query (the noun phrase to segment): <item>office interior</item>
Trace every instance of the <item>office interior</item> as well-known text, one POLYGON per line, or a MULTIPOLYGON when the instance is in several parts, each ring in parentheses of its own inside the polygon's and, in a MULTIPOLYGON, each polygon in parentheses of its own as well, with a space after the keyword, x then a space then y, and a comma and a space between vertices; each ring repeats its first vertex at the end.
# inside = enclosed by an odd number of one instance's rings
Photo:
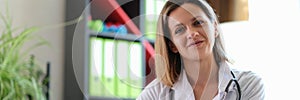
MULTIPOLYGON (((33 38, 26 42, 20 51, 24 51, 33 46, 40 40, 48 41, 43 45, 39 46, 29 51, 23 60, 31 59, 33 54, 35 62, 41 68, 43 77, 48 73, 48 83, 47 96, 44 95, 47 100, 134 100, 141 92, 143 88, 155 78, 154 65, 154 50, 156 23, 158 15, 163 5, 168 0, 22 0, 0 0, 0 9, 2 16, 11 19, 12 27, 23 30, 22 29, 30 27, 37 27, 37 31, 33 32, 33 35, 39 38, 33 38)), ((214 9, 219 19, 221 28, 224 36, 226 49, 235 62, 233 67, 247 70, 251 70, 257 73, 262 77, 266 87, 266 100, 283 99, 293 99, 297 98, 297 92, 300 88, 297 84, 300 84, 298 71, 300 51, 298 35, 300 32, 299 28, 300 16, 300 0, 206 0, 214 9)), ((5 22, 1 19, 0 26, 1 37, 5 33, 6 27, 5 22)), ((15 36, 20 31, 13 31, 15 36)))

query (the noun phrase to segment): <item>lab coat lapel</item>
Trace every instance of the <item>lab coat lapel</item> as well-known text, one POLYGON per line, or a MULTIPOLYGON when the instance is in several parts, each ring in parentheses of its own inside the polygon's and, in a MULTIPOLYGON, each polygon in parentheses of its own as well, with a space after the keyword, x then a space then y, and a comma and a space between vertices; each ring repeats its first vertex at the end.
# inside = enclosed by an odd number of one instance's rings
MULTIPOLYGON (((221 62, 219 69, 219 78, 218 76, 219 80, 219 93, 218 91, 219 95, 218 95, 221 99, 223 95, 224 95, 226 87, 227 86, 229 82, 233 77, 231 74, 231 70, 229 66, 226 62, 222 63, 221 62)), ((229 91, 228 92, 234 91, 235 84, 233 82, 229 88, 229 91)))
POLYGON ((185 70, 184 69, 180 72, 183 74, 180 74, 179 80, 176 82, 172 88, 174 93, 174 99, 177 100, 194 100, 193 88, 191 86, 187 78, 185 70))

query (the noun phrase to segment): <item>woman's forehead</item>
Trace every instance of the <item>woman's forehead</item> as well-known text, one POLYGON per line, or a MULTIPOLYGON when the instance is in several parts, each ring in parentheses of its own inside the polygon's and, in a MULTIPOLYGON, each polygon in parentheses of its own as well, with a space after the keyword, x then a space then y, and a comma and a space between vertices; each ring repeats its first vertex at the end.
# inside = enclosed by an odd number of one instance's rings
POLYGON ((199 14, 205 14, 203 10, 203 9, 200 8, 200 7, 195 4, 189 3, 184 3, 186 4, 182 4, 179 8, 183 8, 181 9, 183 10, 191 14, 193 15, 191 16, 197 16, 199 14))
POLYGON ((170 13, 170 16, 168 17, 168 21, 170 25, 172 25, 171 27, 175 26, 180 23, 183 23, 193 21, 197 18, 205 19, 205 17, 207 17, 205 13, 201 8, 196 5, 190 3, 186 3, 182 5, 170 13))

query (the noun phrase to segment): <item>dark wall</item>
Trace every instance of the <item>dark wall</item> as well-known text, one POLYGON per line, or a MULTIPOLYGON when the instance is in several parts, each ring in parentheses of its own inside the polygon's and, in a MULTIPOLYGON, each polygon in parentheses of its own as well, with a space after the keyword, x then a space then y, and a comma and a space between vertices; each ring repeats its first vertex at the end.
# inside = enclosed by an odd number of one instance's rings
MULTIPOLYGON (((77 24, 72 24, 74 25, 69 25, 65 27, 65 54, 64 79, 64 92, 63 96, 64 96, 63 100, 82 100, 84 99, 83 94, 81 91, 77 82, 77 80, 75 77, 73 64, 72 59, 72 49, 73 39, 75 28, 77 24)), ((65 22, 67 22, 78 18, 82 13, 84 9, 86 4, 85 1, 87 0, 66 0, 66 9, 65 22)))

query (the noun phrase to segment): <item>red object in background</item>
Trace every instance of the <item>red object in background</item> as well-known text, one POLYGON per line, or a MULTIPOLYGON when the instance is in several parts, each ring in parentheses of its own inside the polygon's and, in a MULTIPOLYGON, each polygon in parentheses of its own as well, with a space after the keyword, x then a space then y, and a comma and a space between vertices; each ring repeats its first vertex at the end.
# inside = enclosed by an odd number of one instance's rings
POLYGON ((117 23, 113 23, 118 27, 121 25, 123 25, 123 24, 119 22, 115 22, 117 23))
POLYGON ((112 26, 114 24, 111 22, 107 22, 104 24, 108 27, 112 26))
MULTIPOLYGON (((137 26, 136 26, 125 12, 118 3, 114 0, 93 0, 91 3, 91 9, 92 7, 91 14, 96 16, 93 17, 99 18, 102 20, 106 20, 114 22, 118 22, 125 25, 128 29, 128 31, 132 32, 133 33, 138 36, 140 36, 142 35, 140 31, 137 26)), ((144 43, 143 43, 145 47, 147 52, 152 56, 154 55, 154 50, 150 43, 148 41, 144 41, 144 43)))

